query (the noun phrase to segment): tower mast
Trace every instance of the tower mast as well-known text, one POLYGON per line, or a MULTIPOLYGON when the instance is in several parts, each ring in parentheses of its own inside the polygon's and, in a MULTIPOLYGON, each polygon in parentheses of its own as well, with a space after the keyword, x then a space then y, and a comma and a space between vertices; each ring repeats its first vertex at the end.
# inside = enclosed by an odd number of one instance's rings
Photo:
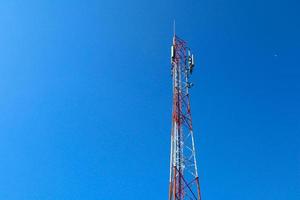
POLYGON ((195 150, 191 111, 189 90, 193 85, 189 79, 193 71, 194 65, 194 57, 185 41, 176 36, 175 31, 175 20, 174 23, 174 30, 173 43, 171 47, 171 70, 173 85, 173 95, 172 118, 171 141, 170 166, 169 193, 169 200, 201 200, 200 187, 199 179, 197 169, 196 154, 195 150))

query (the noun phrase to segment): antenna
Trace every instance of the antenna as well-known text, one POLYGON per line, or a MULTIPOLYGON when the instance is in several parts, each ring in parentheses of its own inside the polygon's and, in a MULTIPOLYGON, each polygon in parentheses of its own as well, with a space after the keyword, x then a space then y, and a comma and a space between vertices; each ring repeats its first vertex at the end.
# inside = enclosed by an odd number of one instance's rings
POLYGON ((175 38, 176 32, 176 22, 174 18, 173 23, 173 35, 175 38))

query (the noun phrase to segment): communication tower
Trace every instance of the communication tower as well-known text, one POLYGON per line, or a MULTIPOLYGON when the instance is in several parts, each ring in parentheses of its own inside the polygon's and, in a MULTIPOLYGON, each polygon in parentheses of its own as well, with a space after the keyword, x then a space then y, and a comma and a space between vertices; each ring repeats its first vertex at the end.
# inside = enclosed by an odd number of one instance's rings
POLYGON ((171 47, 171 71, 173 86, 173 97, 172 118, 171 141, 170 166, 169 193, 169 200, 201 200, 199 177, 198 177, 195 147, 194 140, 194 135, 193 131, 191 110, 189 89, 194 85, 190 81, 190 77, 193 71, 195 65, 194 61, 194 57, 186 42, 177 36, 174 29, 173 43, 171 47))

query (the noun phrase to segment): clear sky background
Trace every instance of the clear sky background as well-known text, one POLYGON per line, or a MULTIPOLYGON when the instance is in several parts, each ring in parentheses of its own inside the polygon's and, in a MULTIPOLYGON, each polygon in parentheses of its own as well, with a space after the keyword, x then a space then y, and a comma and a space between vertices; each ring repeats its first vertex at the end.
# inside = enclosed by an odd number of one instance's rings
POLYGON ((0 200, 136 200, 166 200, 168 193, 171 111, 170 45, 172 41, 172 22, 176 19, 178 35, 188 41, 196 56, 196 66, 193 76, 194 86, 191 92, 191 100, 198 161, 203 200, 295 200, 300 198, 300 162, 299 158, 300 132, 300 23, 300 2, 288 0, 195 0, 177 1, 159 0, 105 1, 51 0, 47 1, 29 0, 0 0, 0 200))

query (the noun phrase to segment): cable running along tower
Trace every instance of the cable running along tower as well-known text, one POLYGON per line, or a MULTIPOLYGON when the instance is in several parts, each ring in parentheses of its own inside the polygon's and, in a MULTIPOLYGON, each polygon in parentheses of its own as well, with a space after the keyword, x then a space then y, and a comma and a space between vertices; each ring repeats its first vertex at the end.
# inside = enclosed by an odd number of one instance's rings
POLYGON ((173 85, 173 97, 172 118, 171 141, 170 166, 169 193, 169 200, 201 200, 200 189, 200 185, 198 176, 193 133, 190 99, 189 90, 193 84, 189 80, 194 68, 194 57, 186 42, 175 35, 175 31, 174 29, 173 43, 171 47, 171 70, 173 85))

